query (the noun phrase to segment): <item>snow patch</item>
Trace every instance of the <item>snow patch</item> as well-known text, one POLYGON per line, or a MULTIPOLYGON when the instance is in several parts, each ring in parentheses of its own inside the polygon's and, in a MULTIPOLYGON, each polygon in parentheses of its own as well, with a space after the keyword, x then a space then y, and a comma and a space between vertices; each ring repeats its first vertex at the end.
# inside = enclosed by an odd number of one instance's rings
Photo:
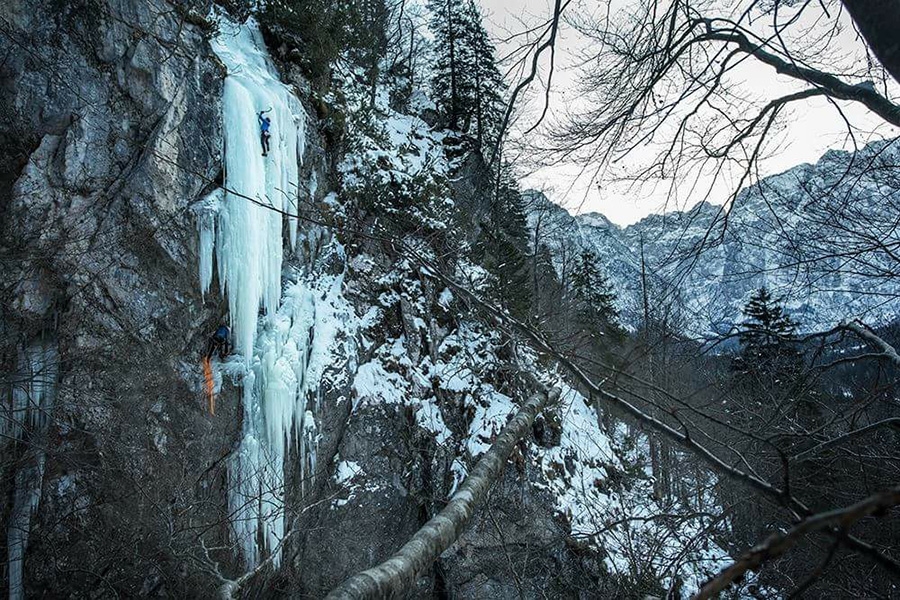
POLYGON ((379 359, 373 359, 359 367, 354 378, 353 387, 356 398, 354 409, 362 404, 375 400, 391 404, 404 402, 406 395, 406 382, 399 374, 386 371, 383 365, 379 359))
POLYGON ((508 421, 517 411, 517 407, 510 397, 498 392, 490 384, 484 384, 478 394, 475 415, 469 428, 469 433, 466 444, 469 454, 474 458, 479 456, 488 450, 496 437, 508 421))
POLYGON ((439 408, 434 403, 431 399, 424 399, 419 402, 415 415, 417 424, 424 429, 432 433, 437 444, 444 445, 452 438, 452 434, 444 421, 439 408))

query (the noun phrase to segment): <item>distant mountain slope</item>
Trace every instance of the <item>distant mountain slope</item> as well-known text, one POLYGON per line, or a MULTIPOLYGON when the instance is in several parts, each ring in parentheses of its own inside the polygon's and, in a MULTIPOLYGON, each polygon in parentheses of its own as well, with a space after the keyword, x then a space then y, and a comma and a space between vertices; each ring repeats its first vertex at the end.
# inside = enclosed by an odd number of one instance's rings
POLYGON ((650 216, 623 229, 596 212, 573 216, 538 192, 530 193, 529 220, 534 240, 550 249, 560 273, 571 257, 585 248, 595 253, 616 290, 626 324, 638 324, 641 317, 641 245, 643 239, 651 310, 659 311, 673 303, 681 309, 680 326, 693 333, 723 332, 740 320, 741 309, 751 292, 765 284, 783 299, 806 331, 826 328, 849 316, 860 316, 871 322, 891 321, 900 315, 900 145, 898 140, 873 142, 858 152, 828 151, 815 165, 803 164, 742 190, 730 210, 703 202, 691 209, 650 216))

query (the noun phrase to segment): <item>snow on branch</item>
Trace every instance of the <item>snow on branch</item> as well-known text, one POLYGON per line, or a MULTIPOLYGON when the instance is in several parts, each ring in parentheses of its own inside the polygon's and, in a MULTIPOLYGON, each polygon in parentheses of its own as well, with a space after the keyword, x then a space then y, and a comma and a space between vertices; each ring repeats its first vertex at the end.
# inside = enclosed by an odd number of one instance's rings
POLYGON ((870 328, 858 320, 849 320, 841 323, 841 327, 851 331, 880 350, 883 355, 896 365, 900 367, 900 355, 895 348, 878 335, 870 328))

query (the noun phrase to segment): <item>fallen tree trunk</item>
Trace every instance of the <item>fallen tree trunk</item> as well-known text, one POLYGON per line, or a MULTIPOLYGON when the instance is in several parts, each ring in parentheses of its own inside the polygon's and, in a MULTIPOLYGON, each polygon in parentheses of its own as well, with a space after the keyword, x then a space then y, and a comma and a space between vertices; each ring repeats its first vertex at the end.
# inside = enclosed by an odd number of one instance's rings
POLYGON ((560 392, 557 387, 548 393, 540 391, 531 397, 503 429, 494 442, 443 509, 426 523, 397 553, 383 563, 352 576, 330 593, 325 600, 352 600, 397 597, 413 588, 418 577, 459 537, 474 513, 484 500, 490 488, 498 478, 516 444, 529 430, 536 416, 548 402, 552 403, 558 399, 560 392))

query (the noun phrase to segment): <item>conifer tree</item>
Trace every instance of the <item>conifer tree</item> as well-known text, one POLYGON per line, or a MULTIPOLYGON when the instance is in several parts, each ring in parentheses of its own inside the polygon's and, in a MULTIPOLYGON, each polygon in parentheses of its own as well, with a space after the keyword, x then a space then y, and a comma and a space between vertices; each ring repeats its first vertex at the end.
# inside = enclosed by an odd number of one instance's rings
POLYGON ((430 0, 429 5, 432 14, 431 27, 434 37, 434 61, 432 85, 435 100, 448 128, 467 134, 474 139, 476 149, 481 151, 495 139, 503 114, 502 95, 504 87, 503 79, 496 65, 495 49, 483 24, 481 12, 474 0, 430 0))
POLYGON ((496 231, 487 231, 486 235, 484 253, 484 268, 495 277, 492 293, 515 317, 526 319, 530 316, 531 302, 531 280, 527 256, 514 240, 496 231))
POLYGON ((528 231, 522 197, 509 165, 505 164, 501 166, 494 190, 489 222, 484 225, 484 239, 480 242, 483 266, 493 275, 496 282, 494 293, 498 300, 516 316, 522 318, 530 317, 532 302, 532 275, 530 270, 531 264, 528 248, 528 231))
POLYGON ((556 313, 559 307, 562 294, 562 288, 558 280, 553 260, 553 255, 549 247, 541 242, 536 250, 533 250, 531 270, 532 284, 532 296, 535 304, 540 310, 541 314, 556 313))
POLYGON ((259 13, 260 20, 270 31, 277 34, 283 41, 298 49, 299 62, 306 75, 314 80, 325 79, 329 76, 333 62, 337 59, 347 42, 347 31, 343 24, 345 17, 342 4, 338 4, 325 0, 268 0, 262 7, 259 13))
POLYGON ((469 94, 469 78, 464 66, 472 63, 468 56, 468 48, 465 41, 466 21, 469 17, 463 0, 429 0, 428 7, 431 12, 430 28, 434 36, 434 48, 435 62, 433 68, 432 87, 435 101, 449 128, 455 130, 459 128, 464 111, 464 100, 469 94))
POLYGON ((364 70, 369 92, 370 108, 374 108, 377 85, 381 74, 380 64, 387 50, 387 29, 390 10, 385 0, 356 0, 339 4, 342 8, 342 20, 346 36, 347 54, 351 62, 359 66, 364 70))
POLYGON ((508 237, 516 241, 517 245, 524 249, 528 247, 528 229, 522 195, 511 167, 508 163, 502 163, 497 175, 491 218, 495 225, 508 237))
POLYGON ((786 314, 783 307, 778 300, 774 299, 766 287, 762 287, 753 294, 743 310, 746 319, 741 325, 739 336, 741 347, 741 353, 736 362, 737 370, 745 372, 761 372, 796 371, 799 366, 799 353, 796 347, 796 334, 799 324, 786 314))
POLYGON ((619 332, 618 312, 615 306, 616 296, 607 279, 600 270, 598 266, 599 259, 594 253, 585 250, 577 257, 572 272, 572 283, 576 296, 580 302, 579 316, 586 328, 593 333, 619 332))
MULTIPOLYGON (((785 313, 782 305, 764 286, 753 294, 743 310, 746 319, 740 326, 739 338, 741 345, 740 354, 732 361, 732 368, 735 373, 734 389, 743 396, 740 402, 732 406, 732 416, 742 427, 763 432, 770 431, 775 421, 784 430, 799 433, 821 425, 821 395, 817 387, 804 374, 803 356, 797 337, 798 323, 785 313)), ((802 438, 789 438, 782 442, 784 450, 792 449, 802 438)))
POLYGON ((483 151, 487 144, 492 143, 502 120, 503 113, 502 94, 504 87, 503 78, 496 65, 495 49, 484 27, 481 12, 474 0, 468 0, 466 42, 470 45, 472 89, 473 96, 471 102, 474 115, 474 132, 477 148, 483 151))

